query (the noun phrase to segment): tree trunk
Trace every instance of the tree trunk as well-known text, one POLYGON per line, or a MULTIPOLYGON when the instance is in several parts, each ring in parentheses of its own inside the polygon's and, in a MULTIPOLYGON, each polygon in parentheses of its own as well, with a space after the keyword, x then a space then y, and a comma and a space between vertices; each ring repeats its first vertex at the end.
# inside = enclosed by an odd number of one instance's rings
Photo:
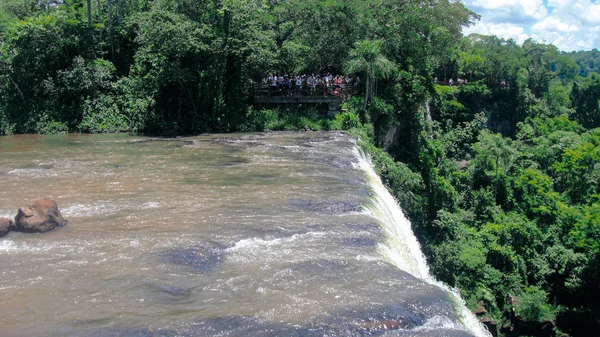
POLYGON ((122 24, 123 12, 123 0, 118 0, 118 5, 117 12, 118 16, 117 21, 120 26, 122 24))
POLYGON ((92 5, 91 0, 87 0, 87 5, 88 23, 90 25, 92 25, 92 5))
POLYGON ((496 202, 498 199, 498 173, 499 169, 498 164, 499 166, 499 160, 498 155, 495 160, 496 167, 495 168, 495 195, 494 195, 496 202))
POLYGON ((25 102, 25 98, 23 93, 17 84, 12 77, 8 74, 7 74, 9 78, 17 90, 23 102, 24 104, 25 102))
POLYGON ((99 0, 97 0, 97 18, 98 22, 101 22, 101 1, 99 0))
POLYGON ((369 99, 370 93, 370 78, 369 74, 366 74, 365 87, 365 94, 363 110, 366 115, 367 104, 369 99))
POLYGON ((115 56, 114 44, 113 37, 113 31, 114 33, 113 24, 113 20, 112 13, 113 15, 112 6, 112 1, 114 0, 108 0, 107 3, 108 18, 108 22, 111 48, 112 58, 114 62, 115 56))

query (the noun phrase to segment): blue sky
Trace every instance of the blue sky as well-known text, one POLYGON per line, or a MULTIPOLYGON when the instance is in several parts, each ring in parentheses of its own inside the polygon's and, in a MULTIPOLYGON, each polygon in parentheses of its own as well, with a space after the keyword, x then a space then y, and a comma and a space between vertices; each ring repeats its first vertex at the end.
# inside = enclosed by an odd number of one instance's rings
POLYGON ((556 45, 559 49, 564 51, 600 49, 600 0, 462 0, 463 4, 470 9, 481 15, 481 20, 475 25, 464 29, 464 34, 476 33, 488 35, 495 35, 506 38, 512 38, 520 44, 528 38, 556 45))

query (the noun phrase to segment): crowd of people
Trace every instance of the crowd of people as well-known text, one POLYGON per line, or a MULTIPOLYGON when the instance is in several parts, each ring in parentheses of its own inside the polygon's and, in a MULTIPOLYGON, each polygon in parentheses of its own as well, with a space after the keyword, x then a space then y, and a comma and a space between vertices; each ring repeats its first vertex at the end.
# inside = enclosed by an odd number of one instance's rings
POLYGON ((328 73, 321 76, 313 74, 309 75, 296 75, 290 76, 286 75, 274 74, 263 79, 262 85, 266 86, 272 91, 281 92, 286 95, 294 95, 300 93, 303 95, 321 95, 325 96, 329 95, 344 96, 349 95, 354 88, 358 89, 361 84, 359 76, 334 75, 328 73))
MULTIPOLYGON (((469 84, 468 80, 467 79, 463 79, 459 77, 456 82, 451 77, 448 81, 444 78, 441 82, 436 76, 434 79, 434 83, 436 84, 453 86, 454 85, 465 85, 469 84)), ((509 83, 505 80, 503 80, 499 83, 500 87, 504 88, 509 86, 509 83)))
POLYGON ((434 79, 434 83, 437 84, 448 85, 452 86, 456 84, 457 85, 464 85, 468 84, 468 80, 466 79, 458 78, 456 82, 454 82, 453 78, 450 78, 447 82, 445 78, 441 81, 439 81, 438 77, 435 77, 434 79))

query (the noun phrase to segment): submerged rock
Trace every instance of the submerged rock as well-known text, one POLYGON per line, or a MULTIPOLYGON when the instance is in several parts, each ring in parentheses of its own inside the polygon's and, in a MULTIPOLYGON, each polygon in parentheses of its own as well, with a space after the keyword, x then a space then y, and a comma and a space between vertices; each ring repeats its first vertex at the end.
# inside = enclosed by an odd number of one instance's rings
POLYGON ((70 336, 83 337, 174 337, 179 335, 175 331, 169 330, 160 329, 156 330, 151 330, 146 328, 128 327, 122 327, 116 328, 112 327, 110 328, 106 328, 90 330, 81 332, 70 336))
POLYGON ((498 337, 498 323, 494 320, 488 317, 489 318, 484 318, 480 320, 480 323, 484 325, 493 337, 498 337))
POLYGON ((320 157, 315 159, 315 162, 327 165, 327 166, 339 169, 350 169, 354 168, 354 164, 355 162, 351 159, 353 158, 346 157, 329 155, 329 156, 320 157))
POLYGON ((356 247, 372 247, 377 245, 377 241, 375 239, 366 237, 355 237, 351 238, 345 238, 341 241, 345 246, 356 247))
POLYGON ((297 208, 309 211, 320 213, 341 214, 345 213, 360 212, 362 208, 362 204, 358 201, 351 200, 345 201, 336 200, 326 201, 317 201, 300 199, 293 201, 293 205, 297 208))
POLYGON ((423 329, 422 326, 425 322, 425 318, 401 306, 382 306, 363 310, 352 310, 331 315, 322 322, 315 322, 306 325, 288 324, 281 322, 267 322, 250 317, 232 316, 205 318, 186 330, 179 332, 182 336, 235 336, 258 337, 276 337, 280 336, 293 337, 308 337, 337 336, 352 337, 385 336, 391 335, 395 336, 428 337, 473 337, 470 333, 459 330, 441 328, 435 330, 423 329))
POLYGON ((181 303, 191 302, 192 292, 192 288, 181 288, 176 286, 170 285, 152 284, 148 284, 146 293, 148 301, 152 302, 168 304, 181 303))
POLYGON ((12 219, 4 218, 0 218, 0 237, 2 237, 7 234, 10 230, 12 225, 13 225, 13 221, 12 219))
POLYGON ((203 272, 208 272, 213 270, 217 266, 221 259, 223 251, 222 248, 214 244, 208 243, 203 243, 197 246, 188 248, 177 248, 171 249, 163 253, 163 255, 169 262, 189 266, 203 272))
POLYGON ((13 224, 12 229, 16 231, 30 233, 41 233, 49 231, 67 224, 67 222, 61 214, 57 204, 52 199, 45 198, 34 202, 36 203, 19 208, 18 213, 13 224))

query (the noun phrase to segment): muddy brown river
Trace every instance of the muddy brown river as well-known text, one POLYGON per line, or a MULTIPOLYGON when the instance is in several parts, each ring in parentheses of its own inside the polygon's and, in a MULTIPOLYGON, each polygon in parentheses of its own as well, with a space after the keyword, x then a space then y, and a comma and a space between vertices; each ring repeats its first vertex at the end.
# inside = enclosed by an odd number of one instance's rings
POLYGON ((69 135, 51 136, 29 135, 0 137, 0 217, 14 217, 18 208, 46 196, 56 201, 69 225, 45 234, 27 234, 12 232, 0 240, 0 336, 128 336, 132 337, 173 336, 487 336, 458 298, 430 277, 426 262, 401 210, 374 173, 366 157, 357 148, 352 137, 338 132, 304 132, 213 135, 168 139, 123 135, 69 135))

